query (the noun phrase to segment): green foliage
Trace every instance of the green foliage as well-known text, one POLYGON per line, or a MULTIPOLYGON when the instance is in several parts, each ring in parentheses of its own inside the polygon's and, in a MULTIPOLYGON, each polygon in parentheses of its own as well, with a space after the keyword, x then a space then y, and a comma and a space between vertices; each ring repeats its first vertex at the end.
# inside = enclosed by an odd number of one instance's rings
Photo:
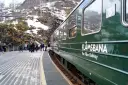
POLYGON ((16 25, 17 30, 22 31, 27 31, 29 28, 27 23, 23 21, 21 21, 17 24, 16 25))
POLYGON ((30 39, 30 37, 32 37, 27 34, 25 34, 25 31, 29 29, 29 28, 26 22, 22 21, 17 24, 16 25, 12 24, 1 23, 0 26, 0 41, 3 43, 9 44, 10 43, 16 44, 20 43, 24 43, 25 41, 30 39))

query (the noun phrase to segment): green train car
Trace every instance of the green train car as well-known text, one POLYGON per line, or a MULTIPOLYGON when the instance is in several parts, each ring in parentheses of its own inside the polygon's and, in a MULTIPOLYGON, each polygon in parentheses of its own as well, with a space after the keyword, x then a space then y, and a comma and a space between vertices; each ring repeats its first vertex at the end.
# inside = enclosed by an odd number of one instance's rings
POLYGON ((51 43, 52 49, 55 53, 59 55, 65 60, 73 65, 85 76, 92 80, 97 84, 95 85, 128 85, 128 0, 82 0, 74 9, 69 15, 65 21, 56 29, 51 37, 51 43))

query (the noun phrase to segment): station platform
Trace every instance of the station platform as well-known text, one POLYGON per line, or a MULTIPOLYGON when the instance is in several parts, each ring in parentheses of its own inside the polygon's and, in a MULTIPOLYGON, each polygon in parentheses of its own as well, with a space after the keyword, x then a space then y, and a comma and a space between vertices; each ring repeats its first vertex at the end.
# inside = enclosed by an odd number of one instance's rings
POLYGON ((41 51, 30 53, 32 52, 26 51, 21 52, 17 51, 14 51, 10 52, 0 53, 0 85, 71 85, 67 78, 61 73, 53 62, 48 54, 48 52, 41 51))
POLYGON ((49 55, 48 52, 44 52, 42 57, 42 61, 44 73, 46 82, 46 85, 70 85, 66 79, 65 80, 64 75, 63 77, 57 68, 56 68, 49 55))

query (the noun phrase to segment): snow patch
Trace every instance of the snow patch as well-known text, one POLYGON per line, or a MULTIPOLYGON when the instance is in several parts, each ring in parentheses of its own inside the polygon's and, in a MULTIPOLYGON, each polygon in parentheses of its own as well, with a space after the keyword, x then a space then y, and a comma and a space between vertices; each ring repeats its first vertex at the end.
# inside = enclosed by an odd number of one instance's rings
POLYGON ((63 10, 59 11, 61 12, 57 11, 55 12, 57 13, 51 12, 52 16, 53 15, 57 17, 62 20, 65 20, 66 18, 66 12, 63 10))
POLYGON ((63 10, 61 10, 55 7, 55 4, 58 2, 64 3, 61 1, 53 1, 55 2, 50 2, 44 3, 42 4, 42 8, 45 7, 49 8, 51 10, 50 13, 54 16, 58 17, 59 19, 64 20, 66 19, 66 12, 63 10))
POLYGON ((36 27, 37 28, 41 28, 45 30, 48 30, 49 28, 49 27, 37 21, 38 16, 34 16, 34 19, 33 20, 29 19, 25 21, 27 22, 29 27, 32 26, 36 27))
POLYGON ((29 27, 34 26, 32 27, 36 27, 34 28, 36 29, 28 30, 24 33, 28 33, 32 35, 32 33, 37 34, 39 34, 37 32, 42 29, 39 28, 42 28, 44 30, 48 30, 49 28, 49 27, 39 22, 38 22, 37 18, 39 17, 37 16, 33 16, 33 20, 29 19, 26 20, 26 22, 27 22, 29 27))

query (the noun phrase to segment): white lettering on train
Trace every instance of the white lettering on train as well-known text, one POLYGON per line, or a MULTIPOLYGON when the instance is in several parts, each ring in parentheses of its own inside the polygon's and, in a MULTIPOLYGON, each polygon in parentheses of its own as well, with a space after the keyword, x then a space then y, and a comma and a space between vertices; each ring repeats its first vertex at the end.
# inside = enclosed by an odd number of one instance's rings
POLYGON ((95 52, 108 53, 107 47, 106 44, 88 44, 86 41, 85 44, 82 44, 82 55, 94 58, 97 60, 98 56, 95 54, 90 52, 95 52))

